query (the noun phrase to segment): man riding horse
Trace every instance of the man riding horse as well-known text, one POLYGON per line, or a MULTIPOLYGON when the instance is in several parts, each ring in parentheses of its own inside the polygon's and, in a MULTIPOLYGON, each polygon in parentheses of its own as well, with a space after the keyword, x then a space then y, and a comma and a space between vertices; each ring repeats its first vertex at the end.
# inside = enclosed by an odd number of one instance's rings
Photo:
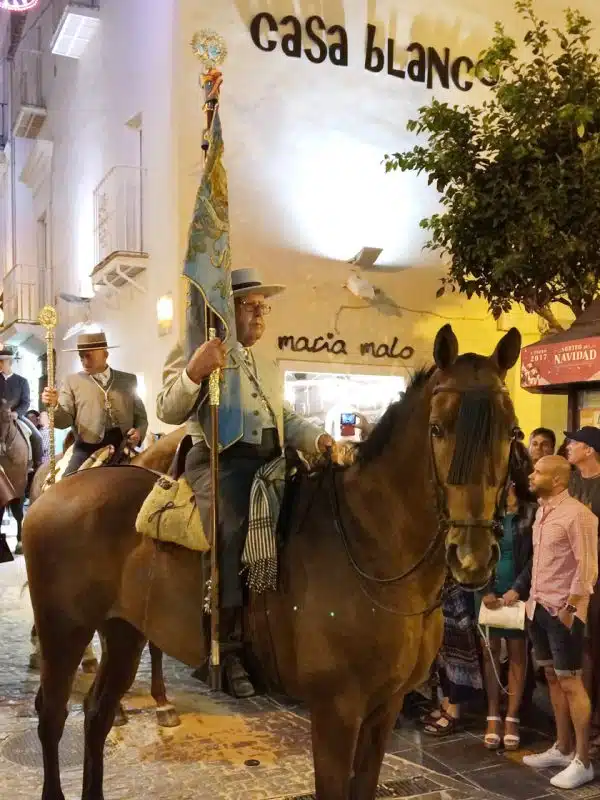
POLYGON ((145 407, 137 392, 137 380, 135 375, 112 369, 108 364, 109 348, 105 334, 99 332, 82 334, 77 339, 76 348, 65 352, 78 352, 82 366, 82 371, 67 376, 59 391, 47 386, 42 393, 42 401, 47 405, 55 407, 54 423, 57 428, 72 428, 75 435, 73 455, 64 475, 73 474, 95 452, 108 445, 118 448, 125 439, 132 445, 139 445, 146 433, 148 422, 145 407))
POLYGON ((0 399, 6 400, 13 417, 23 434, 30 443, 33 471, 35 472, 43 461, 43 442, 40 434, 36 427, 26 416, 30 408, 30 390, 28 382, 23 376, 17 374, 12 371, 14 352, 9 348, 1 348, 0 353, 0 399))
POLYGON ((219 502, 220 526, 218 547, 220 567, 221 638, 223 643, 225 683, 232 695, 239 698, 253 696, 254 688, 240 658, 243 597, 240 562, 247 530, 251 486, 257 469, 280 454, 284 443, 309 453, 323 452, 334 446, 334 440, 321 429, 296 414, 284 401, 282 380, 276 363, 253 348, 265 332, 265 315, 271 311, 265 300, 282 292, 285 286, 263 283, 254 269, 232 270, 232 286, 235 308, 237 343, 227 351, 220 339, 205 342, 195 351, 187 364, 182 346, 178 344, 169 355, 163 372, 163 387, 157 398, 157 416, 165 423, 179 425, 185 422, 194 444, 185 461, 185 475, 194 491, 205 530, 209 530, 211 495, 210 454, 207 437, 209 408, 206 398, 206 380, 214 369, 239 370, 241 390, 237 401, 224 392, 221 397, 219 435, 221 452, 219 460, 219 502), (229 435, 234 429, 238 435, 229 435))

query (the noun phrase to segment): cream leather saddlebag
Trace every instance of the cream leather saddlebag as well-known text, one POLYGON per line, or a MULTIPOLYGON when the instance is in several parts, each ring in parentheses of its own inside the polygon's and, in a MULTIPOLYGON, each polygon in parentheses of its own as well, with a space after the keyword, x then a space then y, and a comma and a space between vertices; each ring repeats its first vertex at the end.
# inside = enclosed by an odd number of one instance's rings
POLYGON ((525 626, 525 603, 519 600, 516 604, 509 606, 504 605, 496 609, 488 609, 482 602, 480 610, 478 622, 481 627, 502 628, 512 630, 524 630, 525 626))
POLYGON ((139 533, 161 541, 167 541, 195 551, 205 552, 211 548, 204 532, 200 515, 193 492, 188 482, 183 478, 176 480, 162 474, 158 479, 143 504, 136 519, 136 529, 139 533))

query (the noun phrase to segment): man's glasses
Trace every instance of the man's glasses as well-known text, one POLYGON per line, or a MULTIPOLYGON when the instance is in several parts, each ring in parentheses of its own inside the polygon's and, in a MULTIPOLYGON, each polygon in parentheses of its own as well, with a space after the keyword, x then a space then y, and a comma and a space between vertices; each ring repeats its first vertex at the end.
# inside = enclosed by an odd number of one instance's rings
POLYGON ((257 302, 250 302, 243 300, 239 303, 245 311, 252 314, 256 316, 264 316, 268 315, 271 311, 271 306, 263 303, 257 302))

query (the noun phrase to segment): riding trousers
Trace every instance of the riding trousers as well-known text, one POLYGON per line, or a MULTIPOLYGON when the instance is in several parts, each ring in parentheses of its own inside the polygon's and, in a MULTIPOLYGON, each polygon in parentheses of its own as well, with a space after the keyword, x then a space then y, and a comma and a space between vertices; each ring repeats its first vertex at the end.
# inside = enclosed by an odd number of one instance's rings
MULTIPOLYGON (((241 442, 233 445, 219 455, 219 528, 218 551, 220 576, 221 608, 241 608, 243 604, 243 586, 240 574, 242 554, 247 532, 251 489, 254 477, 258 469, 281 452, 276 429, 264 429, 262 445, 253 445, 241 442)), ((210 538, 211 490, 210 451, 204 443, 199 442, 193 446, 185 460, 185 476, 194 492, 207 538, 210 538)))
POLYGON ((107 445, 111 445, 117 449, 120 445, 123 439, 123 434, 120 428, 117 427, 107 430, 104 437, 100 442, 94 443, 87 443, 78 438, 73 447, 73 454, 64 473, 65 477, 78 471, 85 461, 94 453, 107 445))
POLYGON ((34 469, 40 466, 43 460, 43 443, 41 435, 35 425, 27 418, 23 416, 19 416, 18 421, 25 425, 30 433, 30 439, 32 460, 34 469))

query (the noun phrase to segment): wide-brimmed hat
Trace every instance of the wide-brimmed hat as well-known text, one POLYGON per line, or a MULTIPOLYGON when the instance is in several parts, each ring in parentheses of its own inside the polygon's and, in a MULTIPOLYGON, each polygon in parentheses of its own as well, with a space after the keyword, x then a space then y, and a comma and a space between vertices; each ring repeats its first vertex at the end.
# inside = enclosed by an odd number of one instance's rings
POLYGON ((593 426, 585 426, 578 430, 573 432, 564 431, 565 437, 569 440, 575 441, 583 443, 592 448, 597 452, 600 453, 600 429, 593 426))
POLYGON ((15 356, 14 351, 10 348, 6 347, 2 347, 0 350, 0 360, 3 359, 14 358, 15 356))
POLYGON ((115 345, 109 346, 104 332, 100 331, 95 333, 86 333, 78 335, 76 342, 76 347, 66 349, 62 352, 83 352, 96 350, 113 349, 116 347, 115 345))
POLYGON ((240 269, 232 270, 231 276, 232 280, 232 289, 234 298, 253 292, 257 292, 267 297, 276 295, 284 291, 286 287, 280 284, 264 284, 256 269, 252 268, 244 268, 240 269))

